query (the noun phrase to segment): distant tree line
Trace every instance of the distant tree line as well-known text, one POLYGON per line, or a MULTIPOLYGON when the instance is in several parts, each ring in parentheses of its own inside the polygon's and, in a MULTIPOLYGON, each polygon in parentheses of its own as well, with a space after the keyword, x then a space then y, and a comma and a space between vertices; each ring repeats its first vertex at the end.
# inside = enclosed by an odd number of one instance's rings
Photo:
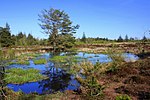
POLYGON ((5 26, 6 27, 0 27, 0 47, 4 47, 19 46, 29 46, 38 45, 47 46, 51 45, 54 46, 54 42, 56 42, 55 47, 56 47, 55 49, 59 50, 59 51, 63 49, 72 48, 75 44, 77 40, 77 42, 90 43, 94 43, 92 42, 99 43, 110 42, 114 41, 116 42, 120 42, 143 41, 143 42, 150 41, 146 36, 142 36, 144 37, 141 39, 139 39, 131 37, 129 38, 127 34, 123 39, 121 35, 116 39, 112 40, 107 38, 99 38, 101 37, 92 38, 88 37, 87 39, 85 32, 83 34, 82 38, 76 39, 74 38, 72 33, 65 33, 65 32, 60 34, 60 33, 58 34, 57 32, 57 37, 55 37, 55 40, 53 36, 55 34, 49 34, 49 38, 47 39, 40 39, 33 37, 31 33, 30 32, 27 36, 25 33, 21 32, 19 32, 19 33, 15 35, 11 33, 10 28, 10 27, 7 22, 5 26))
POLYGON ((133 37, 128 38, 128 35, 126 35, 124 39, 121 37, 121 34, 118 39, 114 41, 121 42, 125 42, 138 41, 145 41, 145 42, 149 40, 150 39, 146 38, 145 34, 142 39, 133 38, 133 37))
POLYGON ((130 37, 129 39, 128 35, 125 35, 125 38, 122 38, 121 34, 118 38, 119 39, 112 39, 114 40, 111 39, 98 37, 94 38, 93 37, 89 37, 87 38, 85 34, 85 33, 84 31, 82 38, 77 39, 78 43, 79 41, 84 43, 95 42, 102 42, 100 43, 105 42, 113 42, 111 41, 118 42, 131 42, 142 41, 143 42, 144 41, 145 42, 150 40, 150 39, 146 38, 145 34, 142 39, 138 39, 135 37, 136 38, 130 37))
POLYGON ((78 43, 97 43, 116 42, 120 42, 143 41, 145 42, 150 40, 146 38, 145 34, 144 32, 144 36, 141 40, 134 38, 130 37, 130 39, 127 34, 123 39, 121 35, 116 39, 112 40, 112 39, 98 37, 94 38, 93 38, 88 37, 87 39, 85 32, 83 34, 82 38, 76 39, 75 39, 74 35, 79 27, 79 25, 72 25, 73 23, 70 19, 69 15, 63 11, 56 9, 52 8, 47 10, 45 8, 39 15, 39 19, 37 19, 41 22, 39 24, 44 33, 48 34, 50 38, 46 39, 40 39, 33 37, 31 33, 27 34, 20 32, 16 35, 15 35, 11 33, 9 24, 7 22, 5 27, 0 27, 0 47, 4 47, 19 46, 31 46, 36 45, 49 46, 49 45, 53 47, 53 51, 55 52, 66 51, 72 48, 78 43))
POLYGON ((25 33, 20 32, 16 35, 12 34, 10 30, 10 27, 7 22, 5 27, 0 27, 0 47, 4 47, 17 46, 25 46, 40 45, 48 45, 48 40, 46 39, 42 39, 34 38, 30 32, 27 36, 25 33))

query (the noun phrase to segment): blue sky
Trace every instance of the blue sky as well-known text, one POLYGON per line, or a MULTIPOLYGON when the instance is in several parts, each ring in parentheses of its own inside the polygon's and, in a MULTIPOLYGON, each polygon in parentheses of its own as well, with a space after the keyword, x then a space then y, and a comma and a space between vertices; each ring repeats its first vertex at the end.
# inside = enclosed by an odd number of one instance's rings
MULTIPOLYGON (((0 26, 4 26, 7 21, 11 28, 11 32, 14 34, 18 34, 18 32, 33 33, 31 34, 35 37, 42 38, 46 38, 49 36, 40 32, 42 31, 38 23, 39 23, 38 18, 38 14, 40 14, 41 10, 45 9, 54 8, 63 10, 67 13, 69 14, 71 20, 73 21, 74 25, 79 24, 80 28, 79 29, 75 35, 78 39, 78 37, 82 37, 84 31, 86 35, 86 37, 100 37, 104 38, 117 39, 120 35, 124 38, 126 34, 130 37, 135 37, 140 38, 144 36, 144 32, 149 29, 150 29, 150 0, 1 0, 0 3, 1 4, 0 9, 0 26)), ((146 33, 146 37, 150 38, 150 34, 146 33)))

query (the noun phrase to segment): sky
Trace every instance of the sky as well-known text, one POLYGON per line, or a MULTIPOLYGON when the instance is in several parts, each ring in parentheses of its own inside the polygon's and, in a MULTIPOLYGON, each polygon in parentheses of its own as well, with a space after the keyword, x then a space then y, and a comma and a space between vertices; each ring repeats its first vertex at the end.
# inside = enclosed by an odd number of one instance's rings
POLYGON ((70 16, 70 19, 73 23, 73 25, 79 24, 81 26, 80 27, 75 35, 76 38, 82 38, 83 34, 83 32, 85 33, 86 37, 96 37, 113 39, 117 39, 120 35, 124 38, 127 34, 129 38, 130 37, 141 39, 144 35, 144 31, 146 37, 150 38, 150 34, 146 31, 150 29, 150 0, 1 0, 0 3, 0 27, 4 27, 6 23, 6 22, 10 25, 11 31, 11 33, 16 35, 20 32, 27 33, 25 34, 31 33, 34 37, 39 38, 48 38, 48 35, 42 33, 42 30, 38 24, 39 23, 38 18, 38 14, 41 14, 42 9, 48 9, 53 8, 63 10, 70 16))

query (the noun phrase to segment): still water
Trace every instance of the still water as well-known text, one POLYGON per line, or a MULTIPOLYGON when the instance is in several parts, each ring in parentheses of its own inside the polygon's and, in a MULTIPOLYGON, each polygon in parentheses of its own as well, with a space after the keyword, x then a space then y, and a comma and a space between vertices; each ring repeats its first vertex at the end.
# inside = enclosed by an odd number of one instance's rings
MULTIPOLYGON (((41 58, 45 58, 47 59, 48 63, 46 64, 35 65, 32 60, 28 61, 31 63, 28 65, 21 65, 13 64, 15 65, 10 65, 9 68, 24 68, 22 69, 34 68, 40 70, 40 73, 49 77, 50 78, 39 81, 35 82, 30 82, 22 84, 8 84, 7 87, 17 92, 17 91, 21 91, 25 93, 26 94, 33 93, 44 94, 48 94, 59 91, 71 90, 75 90, 79 88, 80 86, 79 82, 77 81, 73 75, 69 74, 64 70, 61 68, 56 67, 54 63, 49 61, 48 60, 51 56, 50 54, 46 53, 39 57, 41 58)), ((97 61, 103 63, 111 62, 111 59, 107 56, 109 55, 103 54, 92 54, 80 52, 73 55, 79 57, 78 60, 79 62, 83 60, 86 60, 92 62, 94 65, 97 61)), ((125 61, 137 60, 139 58, 133 54, 129 53, 124 53, 126 54, 123 54, 125 58, 125 61)), ((66 53, 62 53, 59 55, 66 55, 66 53)), ((38 56, 37 59, 39 58, 38 56)))

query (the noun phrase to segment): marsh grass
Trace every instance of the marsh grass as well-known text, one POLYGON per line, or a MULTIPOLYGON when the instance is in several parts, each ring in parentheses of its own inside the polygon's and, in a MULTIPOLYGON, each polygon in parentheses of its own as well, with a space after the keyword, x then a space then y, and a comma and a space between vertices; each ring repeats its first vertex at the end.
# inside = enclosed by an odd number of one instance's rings
POLYGON ((66 59, 69 57, 67 56, 55 56, 49 59, 51 61, 58 62, 63 62, 61 63, 66 62, 65 58, 66 59))
POLYGON ((14 61, 8 62, 8 65, 18 64, 19 65, 29 65, 30 64, 29 61, 24 60, 26 61, 21 60, 19 61, 14 61))
POLYGON ((30 53, 26 53, 28 54, 23 54, 17 57, 16 59, 19 60, 26 60, 33 59, 40 56, 42 54, 30 53))
POLYGON ((79 61, 77 59, 80 57, 72 56, 55 56, 51 58, 49 58, 50 61, 64 63, 70 61, 75 62, 79 61))
POLYGON ((41 75, 39 72, 41 71, 34 69, 30 69, 24 70, 20 68, 14 68, 6 70, 5 78, 4 79, 6 82, 7 83, 20 84, 28 82, 33 82, 47 78, 48 77, 41 75))
MULTIPOLYGON (((25 94, 21 91, 15 92, 12 90, 6 87, 5 88, 6 93, 7 91, 6 97, 7 95, 6 100, 59 100, 63 97, 64 97, 68 96, 66 95, 62 92, 57 92, 53 94, 41 95, 39 95, 36 93, 25 94)), ((64 99, 67 100, 67 99, 68 98, 64 99)))
POLYGON ((46 64, 47 63, 46 59, 42 58, 41 59, 33 60, 33 61, 35 65, 40 64, 46 64))
POLYGON ((40 56, 42 54, 31 53, 27 53, 29 54, 23 54, 19 56, 16 57, 15 61, 8 62, 7 65, 11 65, 15 64, 22 65, 29 65, 30 64, 29 61, 31 59, 33 59, 40 56))

